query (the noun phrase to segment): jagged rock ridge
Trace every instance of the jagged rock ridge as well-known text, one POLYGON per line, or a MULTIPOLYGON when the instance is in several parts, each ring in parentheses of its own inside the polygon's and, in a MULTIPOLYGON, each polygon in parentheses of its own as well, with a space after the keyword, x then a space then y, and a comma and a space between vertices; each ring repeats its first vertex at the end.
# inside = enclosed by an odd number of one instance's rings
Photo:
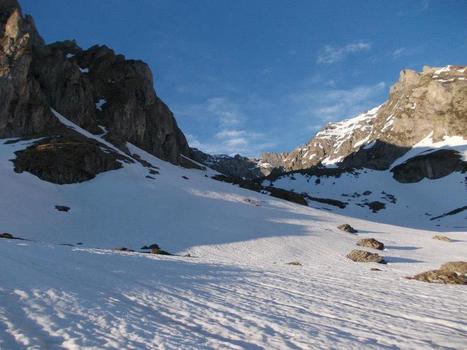
POLYGON ((106 46, 94 46, 84 51, 73 41, 65 41, 46 45, 38 33, 31 17, 22 15, 21 8, 16 0, 0 0, 0 95, 2 102, 0 106, 0 138, 62 135, 64 127, 51 112, 51 107, 83 128, 95 134, 105 134, 106 139, 125 151, 127 141, 160 158, 176 164, 186 164, 186 156, 190 157, 191 153, 184 135, 179 129, 171 111, 158 97, 154 91, 152 74, 149 68, 144 62, 135 60, 126 60, 123 55, 118 55, 106 46))

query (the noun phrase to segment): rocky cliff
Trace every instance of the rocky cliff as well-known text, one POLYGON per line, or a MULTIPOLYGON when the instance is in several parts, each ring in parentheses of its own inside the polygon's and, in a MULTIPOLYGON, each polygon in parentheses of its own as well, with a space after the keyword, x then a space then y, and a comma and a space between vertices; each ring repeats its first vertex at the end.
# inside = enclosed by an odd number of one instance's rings
POLYGON ((306 144, 289 153, 283 160, 280 166, 289 171, 307 169, 317 165, 351 167, 363 167, 382 170, 388 169, 392 162, 430 134, 433 142, 441 141, 445 136, 461 136, 467 139, 467 67, 455 66, 448 66, 443 68, 431 68, 426 66, 421 74, 411 70, 401 71, 400 79, 391 89, 388 101, 377 107, 354 118, 329 124, 320 131, 306 144))
POLYGON ((95 46, 83 51, 74 41, 65 41, 46 45, 36 30, 33 20, 30 16, 23 16, 17 0, 0 0, 0 98, 2 102, 0 106, 0 138, 61 135, 64 129, 52 112, 53 109, 88 131, 95 134, 105 134, 105 138, 124 151, 129 142, 162 159, 177 164, 185 163, 185 156, 191 155, 186 139, 178 127, 171 111, 158 97, 154 91, 152 73, 148 66, 142 61, 129 60, 105 46, 95 46))

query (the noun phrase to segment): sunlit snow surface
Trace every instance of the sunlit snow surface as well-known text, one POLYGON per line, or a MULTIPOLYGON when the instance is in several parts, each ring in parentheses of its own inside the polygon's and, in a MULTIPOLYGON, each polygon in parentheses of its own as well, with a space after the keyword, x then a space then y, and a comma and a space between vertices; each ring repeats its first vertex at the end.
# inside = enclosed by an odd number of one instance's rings
MULTIPOLYGON (((160 174, 146 178, 150 170, 137 163, 124 165, 122 169, 101 174, 91 181, 72 185, 56 185, 44 182, 27 173, 15 174, 11 161, 16 150, 23 149, 32 141, 0 145, 0 214, 1 230, 29 240, 0 240, 0 349, 283 349, 441 348, 460 349, 465 347, 467 326, 467 291, 465 286, 432 285, 405 279, 409 275, 437 267, 446 261, 465 260, 467 255, 467 238, 461 214, 441 222, 441 227, 420 216, 425 207, 436 213, 463 202, 456 183, 463 180, 458 174, 438 180, 412 185, 396 184, 389 175, 367 173, 368 178, 342 178, 347 192, 354 192, 356 187, 377 186, 396 192, 401 202, 421 206, 412 214, 403 207, 373 214, 366 208, 323 210, 291 204, 210 179, 211 172, 183 169, 161 161, 131 145, 129 149, 159 168, 160 174), (383 271, 369 271, 376 265, 356 264, 344 258, 360 237, 375 237, 386 244, 385 256, 389 264, 376 266, 383 271), (156 242, 164 249, 180 255, 190 253, 193 257, 158 257, 147 254, 115 252, 109 248, 124 246, 135 250, 156 242), (347 222, 361 231, 357 236, 337 231, 336 225, 347 222), (438 229, 455 240, 451 244, 431 239, 438 229), (56 211, 54 205, 66 205, 72 209, 67 213, 56 211), (289 261, 299 261, 303 266, 286 266, 289 261), (387 225, 391 214, 398 226, 387 225), (84 243, 73 247, 60 245, 84 243)), ((298 178, 287 182, 299 186, 333 187, 298 178)), ((60 115, 61 121, 82 131, 60 115)))

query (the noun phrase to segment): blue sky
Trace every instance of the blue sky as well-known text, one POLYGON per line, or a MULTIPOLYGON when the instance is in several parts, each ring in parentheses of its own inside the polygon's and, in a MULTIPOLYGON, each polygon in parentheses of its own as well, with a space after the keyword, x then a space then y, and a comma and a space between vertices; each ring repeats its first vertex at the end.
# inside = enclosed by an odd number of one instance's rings
POLYGON ((20 0, 25 12, 33 15, 39 30, 47 42, 74 38, 85 49, 95 44, 105 44, 133 59, 142 59, 150 65, 155 77, 156 92, 172 109, 181 128, 187 136, 191 145, 211 153, 223 153, 256 156, 265 151, 288 151, 308 141, 326 122, 345 119, 384 102, 390 87, 398 78, 400 70, 406 68, 421 70, 423 65, 442 66, 449 64, 465 65, 467 60, 467 0, 346 1, 270 0, 57 0, 20 0))

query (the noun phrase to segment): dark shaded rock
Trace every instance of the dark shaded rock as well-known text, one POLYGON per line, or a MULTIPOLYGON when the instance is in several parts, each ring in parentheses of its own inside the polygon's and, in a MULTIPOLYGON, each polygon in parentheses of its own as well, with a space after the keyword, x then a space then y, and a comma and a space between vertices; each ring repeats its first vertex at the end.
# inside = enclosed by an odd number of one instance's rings
POLYGON ((141 248, 143 250, 159 249, 160 249, 160 248, 158 244, 152 244, 148 246, 146 245, 141 248))
POLYGON ((371 191, 367 190, 368 191, 364 191, 363 194, 365 196, 371 195, 373 193, 371 191))
POLYGON ((383 271, 380 269, 376 268, 372 268, 369 270, 374 271, 383 271))
POLYGON ((369 207, 373 213, 376 213, 381 210, 386 208, 386 204, 378 201, 372 201, 364 204, 369 207))
POLYGON ((446 149, 442 149, 427 154, 414 157, 399 165, 398 165, 391 169, 394 179, 402 183, 413 183, 418 182, 425 178, 432 179, 437 179, 448 175, 456 171, 463 172, 467 172, 467 162, 462 160, 462 156, 458 151, 446 149))
POLYGON ((155 180, 155 178, 149 175, 146 175, 145 178, 155 180))
POLYGON ((351 225, 347 224, 342 224, 337 227, 337 228, 342 231, 354 234, 354 233, 358 233, 358 230, 354 229, 351 225))
POLYGON ((363 238, 365 239, 360 239, 357 243, 358 247, 359 246, 380 250, 384 250, 384 244, 381 242, 380 242, 373 238, 363 238))
POLYGON ((14 236, 12 234, 8 233, 1 233, 0 236, 0 238, 7 239, 14 239, 14 236))
POLYGON ((95 141, 78 135, 74 136, 52 137, 40 140, 24 150, 15 152, 17 158, 13 160, 15 172, 21 172, 26 171, 31 173, 43 180, 58 184, 68 184, 86 181, 92 179, 98 174, 106 171, 118 169, 122 167, 120 162, 124 157, 108 149, 104 151, 104 146, 95 141))
POLYGON ((23 16, 17 0, 1 0, 0 5, 0 125, 0 138, 21 137, 35 135, 43 132, 58 125, 58 121, 51 112, 39 83, 34 77, 32 61, 35 46, 45 45, 43 41, 36 31, 33 20, 30 16, 23 16))
POLYGON ((149 173, 152 175, 156 175, 160 173, 156 170, 152 169, 151 170, 150 168, 149 173))
POLYGON ((346 208, 347 204, 347 203, 335 199, 323 198, 322 198, 311 196, 305 193, 302 194, 302 195, 309 200, 317 202, 334 206, 339 208, 342 209, 346 208))
POLYGON ((162 255, 173 255, 171 254, 166 251, 162 250, 158 247, 155 247, 151 248, 151 254, 162 255))
POLYGON ((457 208, 453 210, 438 216, 430 218, 431 221, 446 217, 447 216, 455 215, 464 211, 467 210, 467 206, 462 207, 458 208, 457 208))
POLYGON ((384 258, 378 254, 377 253, 373 253, 361 250, 352 250, 347 256, 347 258, 355 262, 370 262, 381 263, 385 263, 384 258))
POLYGON ((55 209, 57 209, 59 211, 64 212, 68 212, 71 208, 67 206, 59 205, 55 205, 55 209))
POLYGON ((190 179, 186 176, 182 176, 183 179, 189 180, 190 179))
POLYGON ((263 186, 258 182, 253 180, 243 179, 243 178, 224 175, 215 175, 211 177, 216 180, 233 184, 237 185, 242 188, 243 188, 257 192, 266 193, 274 197, 278 198, 299 204, 304 205, 308 205, 304 195, 300 194, 290 191, 270 186, 263 186))
POLYGON ((299 262, 297 261, 294 261, 286 263, 288 265, 298 266, 302 266, 303 265, 299 262))
POLYGON ((274 187, 265 187, 264 190, 270 193, 271 196, 282 199, 288 201, 307 206, 308 204, 306 200, 304 195, 290 191, 274 187))
POLYGON ((130 252, 134 252, 134 250, 132 250, 126 247, 115 247, 117 248, 113 248, 111 249, 115 251, 130 252))

